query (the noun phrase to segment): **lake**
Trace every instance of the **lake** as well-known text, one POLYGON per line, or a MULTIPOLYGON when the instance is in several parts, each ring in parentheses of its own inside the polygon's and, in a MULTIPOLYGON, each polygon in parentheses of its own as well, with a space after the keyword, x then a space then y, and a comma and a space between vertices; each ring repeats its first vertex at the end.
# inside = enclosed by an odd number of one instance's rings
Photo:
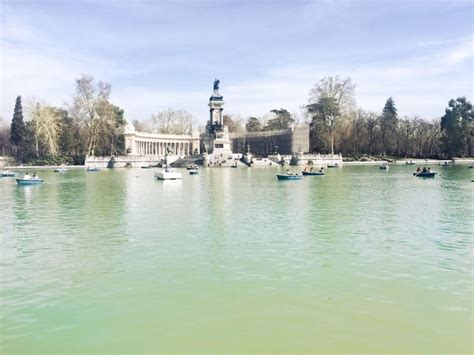
POLYGON ((39 186, 17 186, 13 178, 0 178, 0 202, 2 209, 0 228, 1 271, 0 318, 0 352, 293 352, 471 352, 473 345, 473 170, 461 165, 450 168, 433 167, 439 174, 433 179, 414 178, 411 166, 392 166, 388 172, 374 166, 345 166, 338 169, 328 169, 325 177, 307 177, 299 181, 276 181, 277 168, 228 169, 204 168, 198 176, 191 176, 183 169, 183 181, 158 181, 153 178, 154 169, 119 169, 88 173, 83 170, 71 170, 64 174, 39 170, 46 183, 39 186))

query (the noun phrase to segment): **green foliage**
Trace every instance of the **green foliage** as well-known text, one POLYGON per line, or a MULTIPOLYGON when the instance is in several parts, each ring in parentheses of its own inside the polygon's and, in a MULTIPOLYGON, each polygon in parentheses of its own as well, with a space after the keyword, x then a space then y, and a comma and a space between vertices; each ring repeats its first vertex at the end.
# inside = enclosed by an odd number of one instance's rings
POLYGON ((109 118, 102 129, 102 133, 97 140, 95 152, 96 155, 109 156, 123 154, 125 149, 124 145, 123 128, 126 124, 126 121, 124 117, 124 110, 117 106, 110 105, 110 109, 111 113, 109 118))
POLYGON ((19 162, 25 163, 32 159, 36 158, 37 156, 35 140, 35 127, 33 121, 26 122, 22 143, 18 147, 16 158, 19 162))
POLYGON ((21 145, 25 138, 26 132, 26 127, 23 118, 23 111, 22 107, 21 96, 17 96, 16 100, 13 117, 11 125, 11 142, 20 148, 21 145))
POLYGON ((259 119, 255 117, 249 117, 245 126, 247 132, 258 132, 262 130, 262 125, 259 119))
POLYGON ((81 153, 85 155, 83 144, 81 144, 81 135, 79 126, 75 123, 72 117, 67 114, 69 113, 65 110, 62 110, 61 115, 61 132, 59 138, 59 145, 61 154, 69 156, 77 155, 81 153))
POLYGON ((382 142, 382 146, 383 154, 387 154, 387 149, 388 145, 392 142, 395 137, 394 134, 397 124, 398 119, 396 106, 394 101, 392 97, 389 97, 386 102, 381 115, 380 120, 380 125, 382 142))
POLYGON ((223 121, 224 125, 226 125, 229 133, 238 132, 242 131, 243 130, 241 122, 241 120, 234 118, 236 117, 233 118, 229 115, 224 115, 223 117, 223 121))
POLYGON ((450 157, 457 155, 462 155, 466 154, 471 155, 472 151, 472 138, 474 135, 474 112, 472 109, 472 104, 463 97, 450 100, 444 116, 441 119, 441 125, 442 135, 441 139, 443 152, 447 154, 450 157))
POLYGON ((268 131, 277 130, 285 130, 289 128, 292 123, 294 123, 294 119, 292 118, 290 113, 285 109, 281 108, 280 110, 276 109, 269 111, 275 115, 275 117, 274 118, 269 120, 264 128, 264 130, 268 131))

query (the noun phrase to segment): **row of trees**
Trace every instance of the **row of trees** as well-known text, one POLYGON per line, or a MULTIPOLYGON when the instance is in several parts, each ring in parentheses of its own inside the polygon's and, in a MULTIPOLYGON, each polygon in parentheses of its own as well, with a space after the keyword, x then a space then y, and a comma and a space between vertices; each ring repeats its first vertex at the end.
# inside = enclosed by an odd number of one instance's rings
POLYGON ((466 155, 471 156, 474 131, 474 114, 471 103, 464 98, 451 100, 445 114, 440 121, 430 121, 416 116, 412 118, 405 117, 399 118, 394 99, 389 97, 380 113, 368 112, 355 108, 354 91, 355 86, 349 78, 341 79, 337 76, 322 79, 310 93, 309 104, 305 107, 310 117, 311 135, 311 148, 315 151, 328 150, 333 154, 337 143, 337 150, 346 155, 383 155, 420 157, 435 156, 459 156, 466 155))
MULTIPOLYGON (((341 79, 337 76, 322 78, 310 92, 308 102, 303 108, 304 118, 310 127, 310 151, 315 152, 332 153, 336 152, 357 157, 367 155, 421 157, 473 155, 474 115, 471 103, 464 98, 453 99, 449 103, 445 113, 440 120, 428 120, 417 117, 399 117, 394 98, 389 97, 380 112, 369 112, 355 106, 354 86, 350 78, 341 79)), ((123 129, 125 125, 124 111, 110 102, 111 85, 103 82, 96 83, 92 76, 85 75, 76 80, 75 90, 71 104, 64 107, 56 107, 38 102, 29 103, 25 121, 22 102, 20 95, 16 100, 13 118, 10 129, 0 127, 0 151, 12 153, 18 161, 73 162, 81 162, 87 154, 107 156, 124 153, 123 129)), ((168 109, 151 116, 149 120, 132 122, 138 131, 168 134, 189 134, 197 127, 195 118, 187 111, 168 109)), ((287 110, 281 108, 272 110, 265 116, 258 118, 253 116, 245 120, 238 116, 224 115, 224 121, 230 132, 255 132, 287 129, 299 120, 287 110)))
MULTIPOLYGON (((308 102, 303 108, 306 121, 310 126, 310 151, 330 153, 340 152, 344 155, 359 157, 363 155, 418 157, 453 156, 472 155, 472 150, 474 131, 474 114, 471 103, 464 98, 451 100, 444 116, 439 120, 427 120, 417 116, 400 118, 394 99, 389 96, 380 112, 370 112, 356 107, 354 96, 355 87, 350 78, 335 77, 322 78, 310 92, 308 102)), ((261 118, 251 117, 246 120, 245 127, 246 132, 256 132, 270 130, 286 129, 297 120, 284 108, 270 111, 272 119, 268 119, 268 115, 261 118)))
POLYGON ((124 111, 118 107, 111 104, 109 100, 111 89, 110 85, 100 82, 96 84, 92 76, 84 76, 76 80, 76 88, 71 105, 67 107, 56 107, 38 102, 31 102, 27 108, 25 120, 21 95, 17 97, 10 129, 10 149, 16 159, 21 162, 48 163, 81 163, 87 155, 111 155, 123 152, 124 146, 122 128, 125 124, 124 111))
POLYGON ((153 114, 148 120, 142 121, 137 120, 133 121, 134 128, 138 131, 152 133, 171 134, 175 134, 179 135, 184 134, 191 134, 196 126, 196 121, 192 115, 192 114, 185 110, 175 110, 168 108, 167 110, 161 111, 156 114, 153 114))

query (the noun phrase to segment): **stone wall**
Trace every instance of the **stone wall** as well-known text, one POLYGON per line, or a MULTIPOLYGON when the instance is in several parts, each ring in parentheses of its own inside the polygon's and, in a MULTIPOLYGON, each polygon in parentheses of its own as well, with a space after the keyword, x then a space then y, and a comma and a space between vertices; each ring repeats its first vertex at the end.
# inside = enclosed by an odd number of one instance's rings
MULTIPOLYGON (((159 163, 163 162, 163 158, 156 156, 136 156, 126 155, 128 156, 106 157, 98 157, 90 156, 86 157, 85 163, 85 167, 113 168, 117 168, 132 167, 139 168, 145 166, 155 165, 159 163)), ((167 158, 169 164, 180 158, 180 156, 174 155, 169 155, 167 158)))
POLYGON ((278 148, 278 153, 286 155, 309 151, 309 125, 298 125, 287 130, 254 132, 239 134, 231 134, 230 138, 232 142, 232 151, 235 153, 245 153, 247 145, 250 145, 250 149, 251 153, 260 156, 267 156, 273 152, 276 145, 278 148))

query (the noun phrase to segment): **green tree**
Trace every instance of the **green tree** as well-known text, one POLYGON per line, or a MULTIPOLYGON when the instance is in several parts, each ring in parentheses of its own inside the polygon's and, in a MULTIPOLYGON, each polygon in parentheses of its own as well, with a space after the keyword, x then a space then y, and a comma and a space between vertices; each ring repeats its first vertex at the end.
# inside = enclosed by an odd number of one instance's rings
POLYGON ((285 130, 289 128, 291 124, 295 121, 291 116, 291 115, 286 109, 280 108, 282 109, 276 109, 269 111, 274 114, 274 118, 270 119, 264 129, 265 130, 269 131, 276 130, 285 130))
POLYGON ((247 132, 258 132, 262 130, 262 125, 259 119, 255 117, 249 117, 245 125, 245 128, 247 132))
POLYGON ((20 149, 18 150, 16 159, 24 163, 25 163, 32 159, 37 158, 35 146, 35 126, 33 121, 28 121, 25 125, 24 135, 21 144, 20 149))
POLYGON ((472 152, 472 138, 474 134, 474 113, 472 109, 472 104, 463 97, 455 99, 449 100, 448 108, 446 108, 445 114, 441 119, 441 128, 442 134, 441 139, 442 147, 442 151, 450 157, 457 155, 462 155, 466 152, 470 156, 472 152))
POLYGON ((380 126, 382 142, 382 154, 386 155, 389 144, 394 136, 394 134, 396 131, 398 117, 397 116, 397 110, 393 98, 389 97, 387 100, 383 109, 382 115, 380 118, 380 126))
POLYGON ((61 131, 59 137, 59 145, 61 154, 68 156, 71 156, 80 154, 80 149, 78 149, 79 144, 77 143, 80 139, 79 128, 75 123, 73 119, 68 114, 67 110, 61 110, 61 117, 60 121, 61 125, 61 131))
POLYGON ((11 136, 11 142, 20 149, 21 145, 25 138, 26 132, 26 128, 25 123, 23 117, 23 111, 21 97, 19 95, 16 99, 13 118, 11 124, 11 128, 10 132, 11 136))
POLYGON ((110 109, 112 113, 103 128, 102 134, 100 136, 97 143, 96 151, 97 155, 108 156, 116 155, 122 153, 124 149, 123 129, 126 124, 126 121, 124 117, 124 110, 117 106, 110 105, 110 109))
POLYGON ((223 116, 223 121, 224 125, 226 125, 228 129, 228 132, 231 133, 242 132, 243 130, 242 123, 242 119, 237 116, 236 115, 232 116, 226 114, 226 115, 223 116))
POLYGON ((330 135, 330 142, 331 154, 334 154, 334 135, 337 119, 340 115, 339 106, 335 98, 329 97, 321 97, 318 102, 308 106, 308 112, 313 116, 313 121, 319 121, 323 123, 328 127, 330 135))

